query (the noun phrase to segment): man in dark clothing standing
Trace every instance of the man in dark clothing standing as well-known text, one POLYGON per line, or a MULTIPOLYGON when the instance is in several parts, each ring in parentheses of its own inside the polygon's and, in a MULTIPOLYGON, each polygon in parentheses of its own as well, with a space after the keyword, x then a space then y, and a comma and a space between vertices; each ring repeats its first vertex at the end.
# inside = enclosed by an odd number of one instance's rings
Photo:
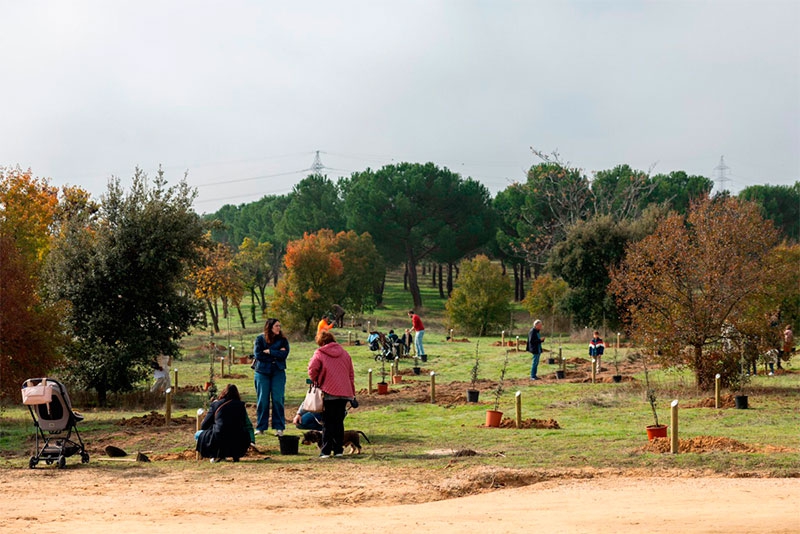
POLYGON ((533 326, 528 335, 526 350, 532 354, 531 380, 537 380, 541 379, 537 375, 539 362, 542 349, 542 343, 546 340, 540 336, 540 331, 542 327, 542 321, 538 319, 534 321, 533 326))

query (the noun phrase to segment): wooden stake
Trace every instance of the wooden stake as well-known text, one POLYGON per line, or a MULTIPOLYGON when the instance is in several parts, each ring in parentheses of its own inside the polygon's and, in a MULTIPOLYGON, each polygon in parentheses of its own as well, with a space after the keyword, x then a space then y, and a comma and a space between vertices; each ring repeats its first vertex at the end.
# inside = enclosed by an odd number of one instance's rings
POLYGON ((520 338, 519 336, 516 336, 516 351, 519 352, 519 348, 520 338))
POLYGON ((174 385, 176 392, 178 389, 178 370, 176 367, 174 370, 174 385))
POLYGON ((368 395, 371 395, 373 390, 372 388, 373 380, 373 371, 370 367, 370 369, 368 369, 368 395))
POLYGON ((592 357, 591 364, 591 381, 593 385, 596 381, 596 359, 592 357))
POLYGON ((720 408, 720 382, 721 376, 720 374, 716 374, 715 379, 715 408, 718 409, 720 408))
POLYGON ((516 428, 521 428, 522 424, 522 412, 521 395, 521 391, 517 391, 515 395, 515 401, 516 423, 516 428))
MULTIPOLYGON (((201 430, 201 417, 205 411, 201 408, 197 410, 196 419, 196 432, 201 430)), ((201 458, 199 450, 196 453, 196 461, 200 461, 201 458)))
POLYGON ((169 426, 171 422, 171 416, 172 394, 172 388, 167 388, 165 394, 166 392, 165 416, 165 426, 169 426))
POLYGON ((435 372, 431 371, 430 374, 430 393, 431 403, 435 404, 436 400, 435 385, 435 372))
POLYGON ((678 424, 678 399, 672 401, 671 406, 671 454, 679 454, 678 424))

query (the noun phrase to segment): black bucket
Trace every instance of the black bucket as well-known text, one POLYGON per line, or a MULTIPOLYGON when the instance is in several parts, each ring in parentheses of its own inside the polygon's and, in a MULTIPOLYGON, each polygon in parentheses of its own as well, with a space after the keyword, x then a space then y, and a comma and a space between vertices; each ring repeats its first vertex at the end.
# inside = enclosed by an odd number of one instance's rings
POLYGON ((300 437, 291 435, 284 435, 278 437, 279 441, 281 455, 298 455, 300 437))
POLYGON ((552 365, 556 364, 555 363, 555 358, 547 358, 547 364, 552 365))
POLYGON ((466 393, 467 393, 467 401, 471 403, 477 403, 479 399, 479 390, 474 390, 468 389, 466 393))
POLYGON ((419 356, 419 357, 422 362, 427 362, 427 355, 423 355, 425 354, 419 356))
POLYGON ((748 396, 746 395, 737 395, 739 396, 735 396, 734 401, 735 399, 735 405, 736 409, 748 409, 748 396))
POLYGON ((620 383, 622 380, 622 375, 612 375, 612 379, 614 383, 620 383))
POLYGON ((561 370, 557 370, 556 373, 558 379, 563 379, 565 376, 565 371, 561 370))

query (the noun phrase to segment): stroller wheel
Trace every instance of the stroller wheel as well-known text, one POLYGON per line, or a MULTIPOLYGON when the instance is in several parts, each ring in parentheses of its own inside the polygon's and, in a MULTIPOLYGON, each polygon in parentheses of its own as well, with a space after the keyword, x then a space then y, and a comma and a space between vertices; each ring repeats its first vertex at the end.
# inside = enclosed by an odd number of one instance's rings
POLYGON ((36 458, 37 457, 31 457, 29 460, 29 468, 32 469, 37 465, 38 461, 36 458))
POLYGON ((61 469, 65 468, 66 464, 66 458, 63 456, 59 456, 57 463, 58 468, 61 469))
POLYGON ((82 453, 81 454, 81 462, 84 463, 89 463, 90 458, 88 453, 84 452, 82 453))

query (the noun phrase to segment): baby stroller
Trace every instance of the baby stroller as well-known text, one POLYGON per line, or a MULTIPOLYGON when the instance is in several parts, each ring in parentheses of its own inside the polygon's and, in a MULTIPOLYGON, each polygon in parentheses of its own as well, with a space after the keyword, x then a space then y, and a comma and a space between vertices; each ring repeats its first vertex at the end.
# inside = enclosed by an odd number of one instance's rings
POLYGON ((25 381, 22 386, 23 405, 27 405, 34 421, 36 442, 35 448, 36 454, 29 459, 29 466, 32 470, 42 459, 48 465, 57 462, 58 468, 65 468, 66 458, 79 453, 82 463, 89 463, 89 456, 77 430, 77 423, 83 420, 83 416, 73 411, 65 386, 55 379, 49 378, 33 378, 25 381), (72 439, 73 431, 77 441, 72 439))
POLYGON ((370 350, 376 353, 375 358, 376 361, 393 361, 395 357, 392 344, 385 334, 375 331, 371 332, 367 339, 368 345, 370 350))

